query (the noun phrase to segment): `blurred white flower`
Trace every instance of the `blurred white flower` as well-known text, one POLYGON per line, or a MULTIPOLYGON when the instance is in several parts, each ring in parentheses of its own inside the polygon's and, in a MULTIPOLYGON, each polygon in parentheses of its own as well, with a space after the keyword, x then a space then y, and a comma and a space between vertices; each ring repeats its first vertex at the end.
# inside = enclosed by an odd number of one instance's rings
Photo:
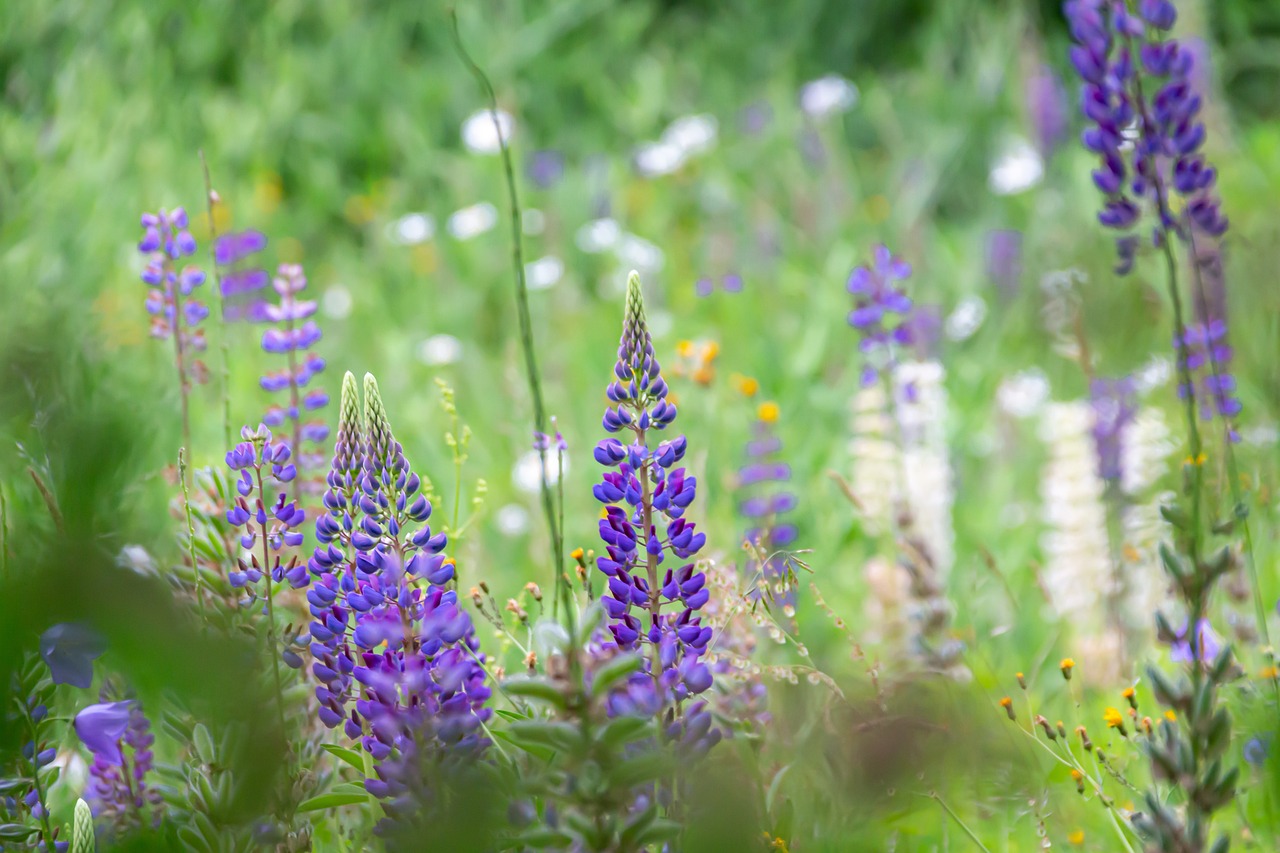
POLYGON ((133 544, 124 546, 118 555, 116 562, 118 566, 129 569, 142 576, 158 576, 158 569, 154 559, 146 549, 140 545, 133 544))
POLYGON ((1245 428, 1241 432, 1241 436, 1244 443, 1254 446, 1262 447, 1275 445, 1280 438, 1280 431, 1274 423, 1259 423, 1245 428))
POLYGON ((435 221, 429 214, 415 212, 405 215, 392 223, 391 232, 392 239, 396 242, 403 245, 416 245, 430 240, 435 235, 435 221))
POLYGON ((806 83, 801 87, 799 101, 802 111, 812 118, 821 118, 833 113, 848 111, 856 104, 859 96, 858 89, 852 82, 841 76, 833 74, 806 83))
POLYGON ((945 333, 950 340, 961 341, 966 340, 974 334, 985 320, 987 309, 986 302, 976 295, 969 295, 962 299, 945 321, 945 333))
POLYGON ((353 299, 349 290, 341 284, 332 284, 324 292, 322 298, 322 308, 326 316, 335 319, 343 319, 350 315, 353 305, 353 299))
POLYGON ((612 249, 617 243, 621 235, 621 229, 617 221, 611 218, 603 218, 584 223, 575 234, 575 243, 582 251, 594 254, 612 249))
POLYGON ((1159 356, 1155 356, 1135 372, 1135 386, 1140 393, 1145 393, 1168 383, 1173 375, 1173 363, 1170 359, 1159 356))
POLYGON ((666 141, 644 143, 637 148, 633 158, 636 169, 646 177, 656 177, 672 173, 679 169, 686 159, 686 154, 680 146, 666 141))
POLYGON ((849 448, 853 463, 851 487, 859 503, 865 529, 873 536, 889 531, 893 518, 893 503, 901 468, 893 420, 888 410, 887 397, 881 385, 877 384, 859 389, 852 402, 852 437, 849 448))
POLYGON ((621 236, 615 248, 615 254, 624 267, 638 269, 641 273, 659 271, 663 266, 665 258, 664 253, 656 244, 630 233, 626 233, 621 236))
POLYGON ((1037 368, 1031 368, 1015 374, 1003 380, 997 390, 997 402, 1001 410, 1016 418, 1028 418, 1037 414, 1047 401, 1050 389, 1048 380, 1042 371, 1037 368))
MULTIPOLYGON (((517 488, 529 494, 540 493, 542 479, 540 453, 535 450, 529 450, 518 459, 513 469, 512 478, 517 488)), ((569 459, 566 455, 562 460, 556 452, 546 453, 546 477, 548 484, 555 485, 559 478, 559 468, 562 461, 565 472, 569 471, 569 459)))
POLYGON ((893 378, 897 400, 897 415, 902 447, 902 485, 900 492, 913 520, 913 530, 925 544, 934 569, 942 579, 947 576, 954 561, 954 531, 952 519, 954 492, 947 437, 948 400, 945 385, 945 370, 939 361, 905 362, 895 369, 893 378))
POLYGON ((427 338, 419 345, 418 354, 420 361, 431 366, 437 366, 449 364, 456 362, 462 357, 462 342, 457 338, 448 334, 438 334, 427 338))
POLYGON ((697 114, 678 118, 667 127, 662 136, 662 142, 677 147, 686 157, 698 155, 714 148, 717 139, 718 127, 716 118, 708 114, 697 114))
POLYGON ((534 261, 526 265, 525 271, 527 287, 532 290, 541 290, 550 288, 560 280, 564 272, 564 264, 559 258, 549 255, 534 261))
POLYGON ((493 228, 497 221, 498 213, 494 205, 487 202, 482 202, 456 211, 449 218, 447 225, 449 233, 458 240, 468 240, 486 232, 493 228))
POLYGON ((542 233, 545 228, 545 214, 540 210, 531 208, 523 211, 521 217, 522 230, 525 235, 537 235, 542 233))
POLYGON ((510 142, 515 129, 515 119, 508 113, 502 110, 493 111, 483 110, 470 115, 464 122, 462 128, 462 139, 467 148, 474 153, 489 155, 500 153, 502 141, 510 142), (494 124, 495 114, 501 131, 501 138, 494 124))
POLYGON ((1107 529, 1106 509, 1103 501, 1104 485, 1098 473, 1096 453, 1091 431, 1094 421, 1092 408, 1085 400, 1066 403, 1053 403, 1045 408, 1041 423, 1041 435, 1047 446, 1049 458, 1041 480, 1044 520, 1048 529, 1042 539, 1045 561, 1042 578, 1044 587, 1055 610, 1082 636, 1101 630, 1105 599, 1115 591, 1107 529))
POLYGON ((996 195, 1010 195, 1019 193, 1031 188, 1041 181, 1044 171, 1043 161, 1039 153, 1031 143, 1024 139, 1017 137, 1008 141, 989 173, 989 187, 996 195))
POLYGON ((674 318, 670 312, 656 309, 648 313, 648 327, 652 337, 659 339, 664 337, 670 333, 674 326, 674 318))
POLYGON ((511 503, 500 508, 495 515, 495 522, 500 532, 506 536, 513 537, 525 533, 529 527, 529 512, 519 504, 511 503))

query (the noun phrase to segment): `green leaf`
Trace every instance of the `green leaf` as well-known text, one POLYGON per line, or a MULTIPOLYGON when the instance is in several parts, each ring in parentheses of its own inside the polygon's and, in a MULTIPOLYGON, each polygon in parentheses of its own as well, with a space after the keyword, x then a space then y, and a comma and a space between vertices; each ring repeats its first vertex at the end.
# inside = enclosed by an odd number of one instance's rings
POLYGON ((656 779, 671 771, 673 763, 667 754, 656 751, 650 751, 633 756, 611 769, 608 776, 612 788, 627 788, 656 779))
POLYGON ((766 811, 772 814, 774 809, 774 803, 779 792, 782 782, 790 770, 793 765, 789 764, 782 767, 774 776, 769 785, 766 795, 765 806, 766 804, 766 811))
POLYGON ((518 841, 525 846, 540 849, 550 848, 565 849, 571 845, 573 840, 569 835, 561 831, 547 827, 535 827, 520 833, 517 837, 518 841))
POLYGON ((655 821, 642 832, 636 839, 636 844, 640 846, 674 840, 682 830, 680 824, 666 819, 661 819, 655 821))
POLYGON ((525 677, 517 677, 504 680, 500 684, 502 691, 510 695, 540 700, 549 703, 562 710, 567 708, 568 700, 561 689, 541 679, 525 677))
POLYGON ((355 750, 337 745, 333 744, 322 744, 322 749, 356 769, 363 775, 365 771, 362 754, 355 750))
POLYGON ((203 764, 210 765, 216 762, 216 752, 213 740, 207 728, 202 724, 197 724, 194 728, 192 734, 192 741, 198 756, 203 764))
POLYGON ((611 721, 601 728, 596 735, 596 740, 607 747, 615 749, 648 733, 652 726, 652 720, 636 716, 622 716, 611 721))
POLYGON ((583 746, 581 733, 577 727, 569 723, 548 721, 526 721, 512 723, 507 729, 518 744, 531 744, 550 747, 559 751, 575 753, 583 746))
POLYGON ((495 709, 495 713, 504 719, 511 721, 522 721, 530 719, 529 715, 522 714, 512 711, 504 709, 495 709))
POLYGON ((297 812, 318 811, 348 805, 359 804, 368 800, 368 794, 364 792, 358 794, 350 792, 332 792, 307 799, 297 806, 297 812))
POLYGON ((616 685, 641 668, 643 664, 642 659, 636 654, 624 654, 615 657, 596 670, 591 689, 591 696, 596 697, 604 695, 616 685))
POLYGON ((37 831, 34 827, 30 827, 22 824, 12 823, 0 824, 0 840, 11 841, 22 841, 34 835, 37 831))
POLYGON ((201 853, 212 853, 212 849, 205 840, 201 834, 190 826, 183 826, 178 829, 178 835, 187 850, 198 851, 201 853))

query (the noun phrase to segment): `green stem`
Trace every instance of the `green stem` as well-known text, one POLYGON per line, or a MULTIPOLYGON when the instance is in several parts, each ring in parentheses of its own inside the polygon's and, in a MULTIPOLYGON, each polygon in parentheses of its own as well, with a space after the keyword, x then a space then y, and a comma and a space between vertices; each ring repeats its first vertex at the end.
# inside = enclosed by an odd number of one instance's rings
POLYGON ((202 572, 196 558, 194 547, 194 530, 187 479, 187 464, 185 456, 186 448, 180 448, 178 455, 178 466, 183 494, 183 501, 188 537, 188 555, 195 578, 195 593, 201 620, 207 623, 207 619, 202 586, 202 572))
MULTIPOLYGON (((263 524, 258 534, 262 537, 263 563, 262 569, 266 588, 267 610, 267 627, 268 651, 271 659, 276 697, 276 703, 282 735, 286 732, 286 723, 283 693, 283 683, 280 670, 280 656, 276 644, 276 624, 274 613, 273 579, 271 567, 269 539, 267 528, 263 524)), ((265 494, 261 467, 256 469, 258 492, 258 499, 262 501, 265 494)), ((257 452, 261 454, 261 447, 257 447, 257 452)))
POLYGON ((37 728, 25 703, 15 697, 15 702, 20 709, 26 722, 33 746, 33 753, 30 762, 32 769, 32 780, 43 814, 40 820, 43 832, 44 841, 47 849, 54 849, 54 835, 51 826, 45 789, 40 777, 40 768, 36 762, 36 757, 39 753, 40 742, 37 728))
POLYGON ((7 580, 9 576, 8 557, 7 506, 3 487, 0 485, 0 581, 7 580))
POLYGON ((218 314, 220 327, 220 346, 222 377, 222 401, 224 436, 224 446, 228 448, 232 447, 232 431, 230 411, 229 362, 229 347, 226 318, 225 303, 219 266, 216 260, 216 244, 218 236, 215 214, 215 193, 212 187, 211 176, 204 152, 201 148, 199 153, 204 179, 210 232, 209 247, 212 270, 219 308, 218 314))
MULTIPOLYGON (((547 430, 547 420, 536 356, 523 260, 521 214, 509 147, 498 119, 498 105, 495 91, 488 77, 467 52, 461 38, 456 11, 450 10, 453 38, 457 52, 484 91, 490 105, 490 115, 498 136, 505 179, 510 205, 510 223, 515 294, 521 343, 526 369, 526 378, 531 393, 536 431, 545 434, 547 430)), ((567 585, 562 581, 563 555, 563 539, 556 515, 552 493, 546 470, 546 448, 539 449, 542 503, 551 538, 553 565, 557 595, 569 596, 567 585)))
POLYGON ((977 835, 941 797, 936 791, 932 791, 923 795, 937 802, 946 813, 974 843, 978 848, 986 853, 992 853, 977 835))

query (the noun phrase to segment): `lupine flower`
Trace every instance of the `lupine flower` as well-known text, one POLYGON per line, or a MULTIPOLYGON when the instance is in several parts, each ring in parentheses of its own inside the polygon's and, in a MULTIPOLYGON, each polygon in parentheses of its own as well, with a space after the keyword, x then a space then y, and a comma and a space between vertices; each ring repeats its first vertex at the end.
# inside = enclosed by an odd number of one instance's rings
POLYGON ((68 684, 80 688, 88 688, 93 680, 93 662, 105 652, 105 640, 87 627, 73 623, 59 623, 46 630, 40 637, 40 654, 50 672, 54 684, 68 684))
POLYGON ((1040 154, 1047 159, 1066 137, 1068 128, 1066 93, 1057 75, 1051 68, 1045 66, 1028 78, 1025 91, 1027 110, 1040 154))
POLYGON ((1041 579, 1053 607, 1073 631, 1078 657, 1087 662, 1083 672, 1103 683, 1113 683, 1119 676, 1116 666, 1121 657, 1117 633, 1105 630, 1101 621, 1107 597, 1115 593, 1104 494, 1105 487, 1096 462, 1092 408, 1084 401, 1048 404, 1042 418, 1041 431, 1049 456, 1041 480, 1044 520, 1048 529, 1041 540, 1046 559, 1041 579))
POLYGON ((912 308, 912 302, 899 285, 911 276, 911 265, 892 255, 886 246, 875 247, 873 265, 856 268, 849 277, 847 289, 855 298, 855 307, 848 317, 849 323, 862 334, 860 349, 868 359, 862 375, 864 386, 873 383, 881 371, 892 366, 895 358, 894 348, 910 342, 908 318, 912 308))
POLYGON ((192 386, 208 380, 208 369, 196 355, 206 349, 206 338, 198 324, 210 314, 207 306, 192 295, 205 282, 205 273, 193 265, 186 265, 179 269, 178 262, 195 254, 197 245, 188 228, 188 215, 182 207, 169 211, 162 209, 156 214, 144 213, 141 218, 144 235, 138 246, 139 252, 147 257, 148 262, 140 277, 151 288, 145 302, 146 310, 152 315, 151 332, 153 338, 174 341, 175 362, 183 408, 183 434, 188 437, 187 397, 192 386))
POLYGON ((1092 432, 1096 450, 1098 472, 1104 481, 1110 483, 1119 481, 1122 475, 1121 454, 1123 435, 1137 414, 1136 384, 1132 377, 1122 377, 1117 379, 1096 378, 1090 384, 1090 401, 1093 419, 1092 432))
POLYGON ((126 700, 92 705, 79 712, 74 719, 74 727, 80 739, 93 753, 94 759, 89 771, 89 780, 86 793, 96 815, 109 821, 120 831, 140 825, 145 810, 160 803, 159 791, 148 786, 145 778, 153 764, 152 744, 154 740, 149 721, 136 700, 126 700))
POLYGON ((225 320, 230 321, 245 320, 252 323, 263 322, 266 318, 267 303, 259 293, 267 286, 270 277, 266 271, 254 264, 253 257, 266 247, 266 238, 260 231, 248 230, 243 232, 226 234, 218 238, 214 247, 215 262, 218 267, 220 274, 225 320))
POLYGON ((326 512, 316 523, 318 546, 309 564, 313 582, 307 596, 314 619, 310 627, 321 722, 332 728, 341 723, 348 737, 359 740, 376 762, 376 777, 365 780, 368 792, 391 800, 389 809, 411 809, 424 781, 425 766, 445 754, 471 753, 487 745, 480 728, 493 711, 485 706, 489 693, 471 618, 458 605, 456 592, 445 585, 455 577, 454 563, 442 553, 447 539, 426 525, 432 509, 392 433, 374 377, 366 374, 364 424, 360 420, 354 377, 344 378, 338 439, 324 500, 326 512))
POLYGON ((1194 655, 1191 643, 1190 632, 1185 622, 1171 645, 1171 660, 1180 663, 1190 663, 1198 659, 1204 666, 1215 660, 1223 649, 1223 640, 1213 629, 1208 619, 1201 618, 1196 624, 1195 637, 1197 647, 1194 655))
POLYGON ((1010 300, 1017 295, 1018 287, 1022 273, 1022 232, 1011 229, 995 229, 987 233, 986 250, 986 274, 1004 300, 1010 300))
POLYGON ((563 177, 565 169, 565 158, 561 152, 554 150, 539 150, 532 152, 529 156, 527 167, 527 175, 536 187, 540 189, 548 189, 553 186, 563 177))
POLYGON ((314 377, 324 370, 326 361, 309 349, 321 339, 322 332, 312 318, 316 310, 316 301, 297 298, 308 283, 300 265, 286 264, 280 266, 272 284, 279 297, 278 303, 265 305, 262 310, 264 320, 276 326, 262 333, 261 346, 268 353, 286 356, 286 367, 264 375, 260 381, 261 387, 271 393, 287 393, 284 404, 271 405, 263 417, 263 423, 272 428, 285 428, 289 446, 295 451, 298 465, 305 471, 318 471, 324 463, 322 452, 312 448, 327 441, 329 429, 321 420, 306 417, 305 413, 318 411, 329 403, 329 395, 322 389, 308 387, 314 377))
POLYGON ((1200 152, 1206 133, 1199 116, 1201 97, 1191 84, 1193 56, 1167 34, 1176 20, 1176 9, 1169 0, 1142 0, 1135 15, 1120 0, 1068 0, 1064 8, 1075 44, 1070 59, 1083 80, 1081 106, 1091 125, 1082 136, 1086 147, 1100 156, 1102 165, 1093 173, 1095 183, 1108 199, 1098 217, 1102 225, 1126 232, 1117 242, 1120 258, 1118 273, 1130 271, 1140 240, 1132 231, 1141 221, 1144 205, 1153 209, 1152 241, 1161 246, 1171 232, 1188 238, 1188 226, 1213 237, 1222 235, 1228 226, 1213 195, 1217 173, 1200 152), (1186 216, 1174 213, 1170 194, 1181 196, 1186 216))
MULTIPOLYGON (((711 671, 700 660, 713 631, 700 623, 699 611, 709 599, 705 573, 698 571, 692 559, 707 540, 684 515, 696 495, 696 479, 675 465, 683 459, 688 444, 683 436, 650 444, 654 432, 666 430, 676 418, 676 407, 667 400, 668 392, 647 326, 639 277, 634 271, 629 275, 624 325, 612 382, 606 391, 612 406, 606 408, 602 425, 610 434, 624 434, 628 443, 612 437, 599 442, 593 455, 609 470, 592 492, 607 507, 598 527, 607 552, 597 559, 597 567, 608 578, 608 593, 601 600, 609 619, 608 628, 620 649, 635 649, 648 644, 656 653, 645 656, 645 666, 669 702, 677 702, 705 691, 712 683, 711 671), (683 565, 663 571, 662 564, 670 557, 683 565)), ((682 723, 691 726, 695 716, 687 715, 682 723)))
POLYGON ((771 720, 767 707, 768 693, 761 676, 761 669, 753 660, 757 642, 751 621, 747 618, 748 602, 738 590, 738 575, 733 566, 711 563, 707 570, 708 586, 713 593, 703 611, 705 620, 716 632, 706 659, 715 677, 715 690, 710 704, 716 716, 730 723, 729 734, 737 729, 759 734, 771 720))
POLYGON ((1242 412, 1242 405, 1235 393, 1237 385, 1234 375, 1228 370, 1233 352, 1226 340, 1227 328, 1225 320, 1215 319, 1207 323, 1194 323, 1187 326, 1182 341, 1174 340, 1181 362, 1194 387, 1181 384, 1178 390, 1181 399, 1193 396, 1197 400, 1201 418, 1208 421, 1217 416, 1224 420, 1229 440, 1237 443, 1241 437, 1232 422, 1242 412))
POLYGON ((265 424, 254 430, 244 426, 241 432, 243 441, 226 454, 227 467, 239 473, 235 486, 239 496, 226 513, 226 520, 234 527, 243 529, 239 543, 250 558, 239 557, 239 569, 227 575, 232 587, 241 588, 258 584, 265 574, 270 574, 270 583, 280 583, 287 579, 295 588, 306 584, 306 567, 291 556, 287 563, 281 562, 284 549, 300 546, 305 535, 297 528, 305 521, 305 513, 282 489, 283 485, 293 481, 297 475, 289 445, 283 441, 275 441, 265 424))

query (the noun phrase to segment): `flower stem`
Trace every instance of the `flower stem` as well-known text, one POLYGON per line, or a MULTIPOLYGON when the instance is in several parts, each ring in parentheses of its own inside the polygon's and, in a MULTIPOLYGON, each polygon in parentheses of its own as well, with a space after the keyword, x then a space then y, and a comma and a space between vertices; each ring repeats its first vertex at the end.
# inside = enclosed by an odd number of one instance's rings
MULTIPOLYGON (((283 693, 283 684, 280 669, 280 658, 279 651, 276 647, 276 623, 274 615, 273 579, 270 555, 270 548, 266 525, 262 524, 259 532, 263 542, 263 571, 266 589, 267 610, 268 650, 271 658, 278 713, 282 736, 286 729, 283 693)), ((265 513, 265 495, 261 467, 257 467, 256 471, 259 501, 263 503, 265 513)), ((258 454, 262 452, 259 447, 258 454)))
POLYGON ((195 579, 195 594, 200 615, 202 621, 207 623, 207 617, 202 586, 202 572, 196 558, 194 547, 194 531, 187 478, 186 448, 180 448, 178 455, 178 467, 183 494, 183 503, 188 536, 188 553, 195 579))
POLYGON ((212 271, 219 305, 220 345, 222 376, 222 399, 224 438, 223 446, 232 447, 232 431, 230 410, 229 347, 227 333, 226 312, 220 270, 217 263, 216 248, 218 234, 215 216, 215 193, 212 187, 210 172, 203 149, 199 149, 199 154, 204 178, 210 234, 209 243, 212 271))
MULTIPOLYGON (((498 118, 498 105, 495 91, 488 77, 466 50, 460 35, 456 10, 450 10, 453 37, 456 50, 487 96, 492 120, 498 137, 510 209, 510 222, 514 283, 520 338, 526 369, 526 379, 530 390, 534 411, 535 431, 546 434, 547 419, 536 356, 523 260, 521 214, 509 147, 498 118)), ((557 598, 563 595, 567 603, 569 596, 568 584, 563 581, 563 538, 556 514, 546 467, 546 448, 539 448, 542 505, 550 533, 555 584, 557 598)), ((569 611, 566 616, 572 621, 573 615, 569 611)))

